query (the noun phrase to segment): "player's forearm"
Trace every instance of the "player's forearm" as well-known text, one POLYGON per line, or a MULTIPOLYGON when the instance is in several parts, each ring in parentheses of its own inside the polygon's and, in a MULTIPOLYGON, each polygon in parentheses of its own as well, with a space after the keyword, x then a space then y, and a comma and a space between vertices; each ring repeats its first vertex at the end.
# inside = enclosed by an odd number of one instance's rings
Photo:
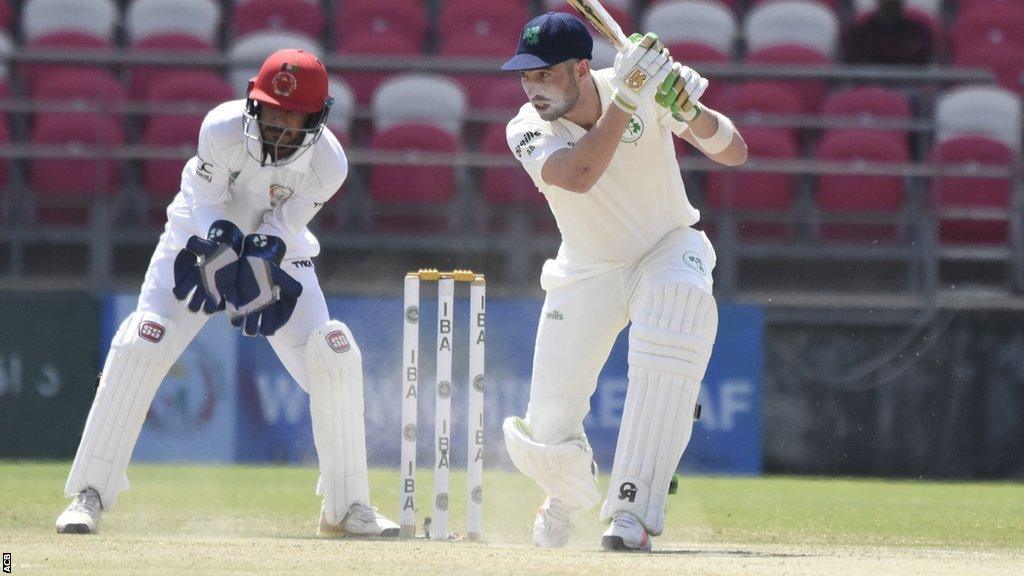
POLYGON ((715 110, 704 107, 703 112, 688 124, 693 143, 709 158, 721 164, 729 166, 735 166, 745 163, 747 156, 747 147, 742 137, 729 120, 715 110))
POLYGON ((618 147, 621 136, 631 116, 617 106, 611 105, 587 134, 575 143, 573 147, 558 151, 545 163, 542 173, 545 182, 573 192, 586 193, 592 188, 607 168, 618 147))

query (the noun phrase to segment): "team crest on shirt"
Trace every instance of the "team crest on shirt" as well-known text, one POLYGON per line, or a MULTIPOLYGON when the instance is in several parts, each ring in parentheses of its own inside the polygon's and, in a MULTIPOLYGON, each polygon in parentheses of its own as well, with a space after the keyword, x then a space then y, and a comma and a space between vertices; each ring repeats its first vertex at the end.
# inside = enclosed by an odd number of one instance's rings
POLYGON ((272 184, 269 188, 269 197, 271 208, 275 208, 282 204, 292 196, 293 192, 291 189, 279 184, 272 184))
POLYGON ((630 118, 625 129, 620 137, 620 141, 624 143, 635 143, 642 137, 644 130, 644 122, 636 115, 630 116, 630 118))

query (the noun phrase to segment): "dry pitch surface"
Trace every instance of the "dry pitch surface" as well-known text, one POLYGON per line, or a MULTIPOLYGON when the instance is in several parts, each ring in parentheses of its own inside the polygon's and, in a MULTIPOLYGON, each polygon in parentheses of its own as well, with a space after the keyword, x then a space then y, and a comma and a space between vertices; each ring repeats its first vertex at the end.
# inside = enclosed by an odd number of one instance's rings
MULTIPOLYGON (((308 468, 280 468, 132 466, 133 490, 122 495, 117 508, 106 516, 98 536, 57 536, 52 523, 64 504, 61 492, 68 464, 0 463, 0 551, 12 553, 13 574, 91 574, 116 575, 367 574, 371 575, 540 574, 632 575, 643 574, 785 575, 860 574, 881 575, 1024 574, 1024 484, 936 483, 791 478, 686 478, 670 501, 669 523, 653 554, 601 553, 598 543, 602 529, 595 512, 584 517, 573 543, 565 550, 536 550, 530 546, 530 524, 541 493, 515 473, 488 472, 485 487, 486 543, 323 540, 312 538, 319 504, 313 492, 315 472, 308 468)), ((388 516, 396 516, 398 476, 390 471, 373 472, 374 501, 388 516)), ((464 477, 454 474, 452 530, 465 530, 461 493, 464 477)), ((429 475, 422 475, 420 485, 429 488, 429 475)))

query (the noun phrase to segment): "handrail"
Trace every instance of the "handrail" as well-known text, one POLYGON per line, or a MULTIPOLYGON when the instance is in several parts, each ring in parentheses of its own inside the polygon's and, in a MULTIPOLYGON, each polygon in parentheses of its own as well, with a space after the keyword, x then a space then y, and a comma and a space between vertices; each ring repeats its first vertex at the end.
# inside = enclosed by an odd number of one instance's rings
MULTIPOLYGON (((725 170, 747 172, 879 176, 1009 178, 1015 174, 1013 168, 969 163, 954 164, 912 163, 903 164, 855 161, 845 162, 804 159, 784 160, 751 158, 744 165, 727 168, 708 159, 683 157, 678 159, 683 170, 692 171, 725 170)), ((194 155, 194 145, 167 146, 126 145, 122 146, 5 144, 0 146, 0 158, 17 159, 45 159, 62 158, 85 159, 150 160, 185 159, 194 155)), ((450 153, 419 151, 384 151, 361 148, 350 148, 345 152, 351 165, 450 166, 473 168, 494 168, 518 166, 518 162, 509 154, 464 152, 450 153)))

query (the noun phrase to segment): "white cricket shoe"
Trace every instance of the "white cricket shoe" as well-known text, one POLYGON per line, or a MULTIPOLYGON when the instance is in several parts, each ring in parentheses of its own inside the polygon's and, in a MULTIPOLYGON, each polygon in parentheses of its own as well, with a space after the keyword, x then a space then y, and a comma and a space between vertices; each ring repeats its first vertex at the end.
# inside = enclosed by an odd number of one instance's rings
POLYGON ((395 538, 399 536, 400 526, 379 513, 376 509, 356 502, 349 509, 346 515, 339 524, 333 525, 328 522, 322 507, 317 535, 341 537, 345 536, 395 538))
POLYGON ((78 493, 70 505, 61 513, 56 522, 56 531, 61 534, 92 534, 98 531, 102 510, 101 498, 97 490, 90 487, 78 493))
POLYGON ((569 541, 574 529, 573 519, 575 510, 567 506, 559 500, 547 497, 538 510, 533 527, 533 539, 536 546, 544 548, 559 548, 565 546, 569 541))
POLYGON ((614 517, 608 529, 604 532, 601 542, 603 548, 607 550, 622 551, 644 551, 649 552, 652 548, 650 535, 637 519, 631 515, 623 513, 614 517))

